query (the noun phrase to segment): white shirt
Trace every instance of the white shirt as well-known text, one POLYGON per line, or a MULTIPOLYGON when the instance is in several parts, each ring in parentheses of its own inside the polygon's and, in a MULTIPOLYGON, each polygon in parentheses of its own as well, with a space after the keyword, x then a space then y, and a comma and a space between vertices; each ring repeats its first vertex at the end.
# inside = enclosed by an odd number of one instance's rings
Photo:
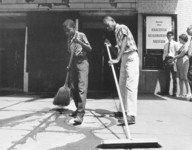
POLYGON ((164 51, 163 56, 163 60, 165 60, 165 57, 170 56, 170 57, 174 57, 176 54, 176 53, 179 49, 179 44, 175 41, 174 40, 170 41, 170 43, 169 54, 168 52, 169 40, 164 46, 164 51))

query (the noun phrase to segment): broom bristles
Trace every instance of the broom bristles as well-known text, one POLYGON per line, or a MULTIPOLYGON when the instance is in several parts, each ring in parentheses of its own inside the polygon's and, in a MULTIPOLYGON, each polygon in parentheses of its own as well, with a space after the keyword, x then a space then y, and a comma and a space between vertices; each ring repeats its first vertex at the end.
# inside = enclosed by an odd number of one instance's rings
POLYGON ((60 88, 59 89, 54 99, 53 103, 54 105, 65 106, 69 105, 70 101, 70 90, 68 86, 64 86, 60 88))

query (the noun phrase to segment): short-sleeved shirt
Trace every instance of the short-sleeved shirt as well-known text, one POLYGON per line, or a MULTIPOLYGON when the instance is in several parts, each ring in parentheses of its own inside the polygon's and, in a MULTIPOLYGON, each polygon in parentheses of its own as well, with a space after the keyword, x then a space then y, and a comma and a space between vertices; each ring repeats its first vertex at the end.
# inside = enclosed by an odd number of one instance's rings
POLYGON ((128 37, 127 38, 127 44, 126 48, 124 52, 125 53, 132 51, 137 51, 137 47, 134 40, 133 36, 128 27, 122 24, 120 25, 121 24, 116 24, 115 33, 115 34, 117 45, 120 51, 121 48, 124 36, 128 37))
POLYGON ((82 46, 79 44, 74 42, 75 37, 76 38, 79 39, 84 43, 88 45, 90 45, 85 34, 81 32, 76 31, 73 37, 71 38, 73 39, 68 39, 69 47, 69 52, 74 51, 75 56, 84 56, 86 55, 86 51, 84 51, 82 46))

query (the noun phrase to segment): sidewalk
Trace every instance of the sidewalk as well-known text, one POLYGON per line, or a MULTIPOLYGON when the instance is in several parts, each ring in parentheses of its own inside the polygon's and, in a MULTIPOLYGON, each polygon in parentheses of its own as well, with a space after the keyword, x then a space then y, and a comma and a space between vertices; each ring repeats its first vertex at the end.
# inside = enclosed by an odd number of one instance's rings
MULTIPOLYGON (((0 150, 99 150, 98 146, 103 139, 116 139, 125 138, 125 131, 123 126, 119 126, 117 120, 109 116, 110 113, 117 110, 118 103, 118 99, 110 98, 112 97, 101 99, 87 99, 86 112, 83 124, 76 126, 73 125, 73 118, 68 115, 76 108, 72 100, 70 105, 64 108, 60 108, 52 104, 53 98, 40 98, 37 96, 11 95, 9 96, 0 96, 0 142, 1 140, 0 150)), ((163 97, 152 95, 139 95, 138 106, 138 114, 135 125, 130 125, 131 134, 133 138, 157 138, 162 148, 151 148, 149 149, 172 150, 190 150, 192 145, 192 103, 184 99, 174 99, 171 97, 163 97)), ((146 150, 146 148, 141 148, 138 150, 146 150)))

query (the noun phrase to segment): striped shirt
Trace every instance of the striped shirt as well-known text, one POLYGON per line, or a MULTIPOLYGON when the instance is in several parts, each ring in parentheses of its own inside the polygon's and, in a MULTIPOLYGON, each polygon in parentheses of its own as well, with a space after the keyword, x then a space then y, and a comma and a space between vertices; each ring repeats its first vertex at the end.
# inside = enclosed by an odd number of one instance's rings
POLYGON ((128 27, 122 24, 123 25, 117 24, 116 25, 115 34, 117 46, 118 46, 119 50, 121 50, 122 43, 123 41, 123 37, 126 36, 127 38, 127 45, 125 50, 124 53, 127 53, 131 51, 137 51, 137 47, 134 40, 133 36, 128 27))

